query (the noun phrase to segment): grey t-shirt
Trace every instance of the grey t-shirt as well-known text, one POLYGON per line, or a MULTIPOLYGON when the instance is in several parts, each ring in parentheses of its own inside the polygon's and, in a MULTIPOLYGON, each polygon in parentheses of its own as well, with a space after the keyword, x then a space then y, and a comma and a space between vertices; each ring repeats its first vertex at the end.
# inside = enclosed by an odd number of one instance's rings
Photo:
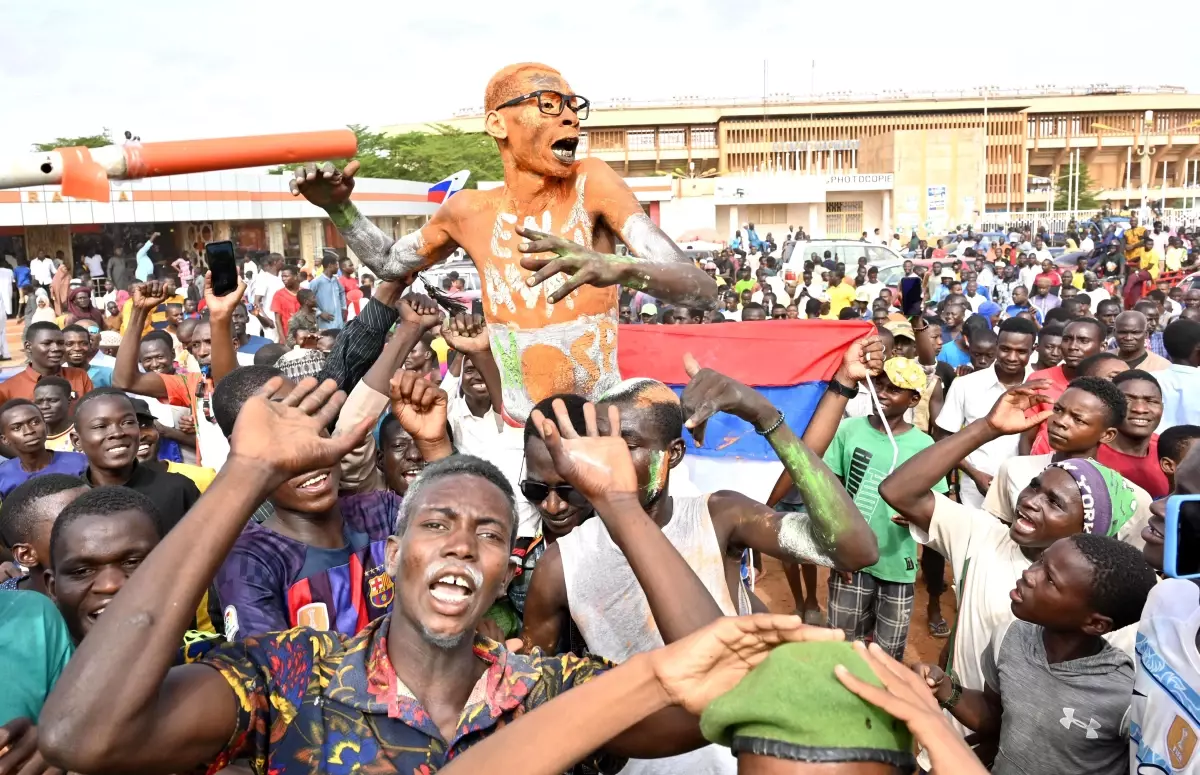
POLYGON ((1087 773, 1091 775, 1128 775, 1128 718, 1135 671, 1131 658, 1123 651, 1108 644, 1096 655, 1057 664, 1048 664, 1040 626, 1017 620, 997 634, 981 660, 986 683, 1001 694, 1003 709, 999 751, 992 769, 993 775, 1037 775, 1041 773, 1087 773))

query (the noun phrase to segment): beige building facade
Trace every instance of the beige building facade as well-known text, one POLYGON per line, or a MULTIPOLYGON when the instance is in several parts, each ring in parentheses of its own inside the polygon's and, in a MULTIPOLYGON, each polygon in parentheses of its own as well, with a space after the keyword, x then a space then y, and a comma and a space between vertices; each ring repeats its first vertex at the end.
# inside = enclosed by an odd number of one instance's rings
MULTIPOLYGON (((583 126, 578 154, 602 159, 627 179, 652 178, 671 183, 672 195, 648 210, 668 233, 712 227, 727 240, 738 225, 754 222, 760 236, 802 226, 813 237, 855 237, 878 228, 884 233, 922 226, 933 229, 983 221, 987 213, 1045 211, 1053 199, 1052 185, 1077 162, 1086 168, 1098 198, 1119 208, 1140 202, 1143 184, 1151 197, 1171 207, 1191 207, 1200 193, 1200 97, 1172 87, 1094 87, 917 94, 827 95, 814 99, 772 95, 765 100, 678 100, 659 103, 597 103, 583 126), (1151 159, 1144 177, 1140 161, 1145 150, 1151 159)), ((469 110, 442 122, 466 131, 482 131, 482 112, 469 110)), ((398 125, 386 131, 428 131, 430 125, 398 125)))

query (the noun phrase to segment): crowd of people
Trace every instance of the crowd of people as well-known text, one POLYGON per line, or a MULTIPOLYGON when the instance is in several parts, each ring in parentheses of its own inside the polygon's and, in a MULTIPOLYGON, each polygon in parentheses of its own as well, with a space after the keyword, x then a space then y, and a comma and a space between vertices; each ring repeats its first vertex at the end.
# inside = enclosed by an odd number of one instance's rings
POLYGON ((801 231, 760 239, 751 223, 722 253, 698 264, 718 288, 717 303, 665 303, 644 289, 620 291, 621 323, 704 324, 807 319, 857 321, 862 333, 846 350, 810 418, 788 418, 760 392, 687 356, 683 392, 633 373, 597 398, 562 391, 539 399, 523 423, 505 411, 503 381, 517 372, 477 308, 463 311, 460 279, 414 293, 412 279, 376 281, 351 258, 327 254, 313 273, 278 254, 245 254, 236 291, 218 297, 200 256, 160 257, 153 233, 134 256, 88 254, 75 278, 63 257, 36 256, 17 283, 25 366, 0 385, 0 539, 6 560, 0 591, 0 774, 221 771, 285 772, 760 773, 817 767, 821 772, 1090 773, 1193 772, 1197 756, 1200 589, 1192 580, 1163 579, 1166 498, 1200 491, 1200 398, 1200 292, 1171 284, 1195 254, 1195 234, 1134 222, 1072 267, 1055 265, 1038 234, 1016 233, 1003 245, 975 238, 957 255, 918 244, 899 284, 885 285, 865 258, 854 268, 814 253, 792 277, 774 252, 807 242, 801 231), (686 433, 702 444, 706 422, 720 411, 738 417, 770 443, 784 470, 764 500, 683 480, 686 433), (783 562, 796 614, 770 613, 744 571, 762 553, 783 562), (928 633, 946 648, 906 667, 919 576, 927 591, 928 633))

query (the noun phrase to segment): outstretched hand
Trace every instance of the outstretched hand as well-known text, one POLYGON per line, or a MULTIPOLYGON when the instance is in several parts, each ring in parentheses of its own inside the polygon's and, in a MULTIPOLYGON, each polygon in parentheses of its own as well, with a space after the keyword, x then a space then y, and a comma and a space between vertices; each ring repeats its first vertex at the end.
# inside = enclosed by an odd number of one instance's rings
POLYGON ((312 378, 306 378, 296 385, 285 395, 279 395, 284 383, 280 376, 268 381, 260 391, 246 402, 239 413, 230 440, 230 454, 253 465, 266 466, 282 481, 291 476, 335 465, 360 443, 372 426, 374 419, 368 418, 347 433, 330 438, 325 430, 335 422, 347 396, 331 379, 319 384, 312 378))
POLYGON ((440 440, 445 437, 447 416, 448 396, 438 385, 413 370, 396 371, 390 381, 391 410, 403 428, 417 441, 431 442, 440 440))
POLYGON ((691 354, 684 354, 684 368, 690 379, 680 398, 685 419, 684 426, 690 430, 697 446, 702 446, 707 421, 718 412, 725 412, 738 417, 760 428, 767 427, 778 419, 779 411, 758 392, 726 375, 709 368, 702 368, 691 354))
POLYGON ((760 614, 749 616, 720 618, 694 633, 663 648, 649 652, 656 677, 671 702, 699 716, 711 701, 732 688, 751 670, 765 659, 774 647, 787 642, 842 641, 845 634, 840 630, 806 626, 798 616, 788 615, 760 614))
POLYGON ((213 292, 211 271, 204 274, 204 294, 206 305, 212 318, 220 320, 230 319, 235 308, 241 303, 247 287, 243 278, 239 273, 237 279, 237 287, 231 292, 223 296, 218 296, 213 292))
POLYGON ((322 208, 344 204, 349 201, 355 182, 354 177, 360 166, 358 161, 351 161, 342 171, 329 161, 321 165, 311 162, 295 169, 289 187, 293 196, 302 195, 311 203, 322 208))
POLYGON ((628 447, 620 435, 620 411, 614 406, 609 407, 610 435, 602 436, 598 433, 595 406, 590 402, 584 405, 585 435, 581 436, 573 426, 563 401, 556 398, 552 405, 556 420, 550 420, 539 410, 534 410, 530 417, 546 444, 557 472, 562 477, 594 505, 617 496, 637 497, 638 489, 637 476, 628 447))
POLYGON ((1042 379, 1028 382, 1008 389, 997 401, 987 416, 986 421, 995 432, 1004 435, 1021 433, 1042 423, 1053 415, 1053 401, 1043 391, 1052 386, 1051 381, 1042 379), (1026 414, 1030 409, 1036 413, 1031 417, 1026 414))
POLYGON ((540 258, 531 254, 521 259, 522 268, 537 271, 526 281, 529 286, 536 286, 561 273, 569 275, 565 283, 546 298, 551 303, 556 303, 581 286, 586 285, 605 287, 620 284, 623 266, 604 255, 562 237, 519 227, 515 231, 528 241, 517 246, 520 252, 529 254, 554 253, 554 258, 540 258))
POLYGON ((481 315, 474 315, 467 313, 462 313, 452 318, 442 329, 442 336, 450 347, 462 353, 480 353, 490 351, 490 340, 486 322, 481 315))
POLYGON ((835 670, 835 676, 852 693, 906 723, 918 743, 928 751, 933 764, 933 771, 966 775, 985 775, 985 769, 954 728, 950 726, 924 679, 888 655, 876 643, 867 648, 860 641, 853 646, 883 684, 882 688, 866 683, 840 665, 835 670))

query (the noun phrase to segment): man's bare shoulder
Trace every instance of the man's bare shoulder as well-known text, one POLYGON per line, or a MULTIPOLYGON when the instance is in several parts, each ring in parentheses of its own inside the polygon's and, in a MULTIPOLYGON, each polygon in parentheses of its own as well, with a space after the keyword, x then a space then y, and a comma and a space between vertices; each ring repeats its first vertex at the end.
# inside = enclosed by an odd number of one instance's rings
POLYGON ((604 184, 619 183, 621 187, 628 189, 623 180, 614 169, 602 160, 594 157, 587 157, 577 162, 573 170, 575 177, 587 175, 589 184, 598 182, 604 184))

